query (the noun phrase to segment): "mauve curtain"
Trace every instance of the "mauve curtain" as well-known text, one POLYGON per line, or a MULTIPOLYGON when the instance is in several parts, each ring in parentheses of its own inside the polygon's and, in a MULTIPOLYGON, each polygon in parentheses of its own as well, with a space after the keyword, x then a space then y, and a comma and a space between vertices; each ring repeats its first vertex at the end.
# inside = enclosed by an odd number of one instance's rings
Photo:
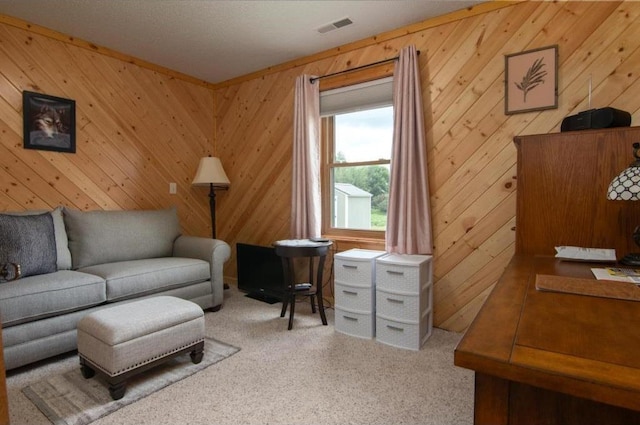
POLYGON ((408 46, 401 50, 394 72, 394 127, 386 237, 386 251, 401 254, 432 254, 432 238, 424 122, 418 56, 415 46, 408 46))
POLYGON ((291 237, 295 239, 301 239, 320 236, 321 228, 320 166, 319 130, 320 126, 319 103, 319 84, 310 82, 312 76, 302 75, 296 78, 294 109, 293 140, 293 166, 292 189, 291 226, 291 237))

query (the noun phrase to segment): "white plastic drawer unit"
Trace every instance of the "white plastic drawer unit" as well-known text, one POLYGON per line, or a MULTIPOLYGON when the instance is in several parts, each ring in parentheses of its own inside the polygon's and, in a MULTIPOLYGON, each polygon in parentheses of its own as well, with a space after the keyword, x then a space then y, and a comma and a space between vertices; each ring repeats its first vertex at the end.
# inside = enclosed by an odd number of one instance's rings
POLYGON ((379 342, 401 348, 418 350, 430 336, 432 330, 433 306, 432 257, 424 255, 407 255, 391 254, 376 259, 376 337, 379 342))
POLYGON ((382 251, 358 249, 352 249, 334 255, 334 263, 335 281, 345 283, 354 286, 373 286, 375 273, 375 259, 386 254, 382 251))
POLYGON ((387 289, 395 292, 411 294, 419 294, 424 286, 431 284, 432 274, 431 266, 432 268, 431 256, 419 255, 408 255, 390 254, 376 260, 376 287, 380 289, 387 289))
POLYGON ((357 249, 352 249, 334 255, 334 269, 335 277, 334 281, 335 311, 335 329, 339 332, 363 338, 375 338, 375 260, 387 253, 380 251, 357 249))

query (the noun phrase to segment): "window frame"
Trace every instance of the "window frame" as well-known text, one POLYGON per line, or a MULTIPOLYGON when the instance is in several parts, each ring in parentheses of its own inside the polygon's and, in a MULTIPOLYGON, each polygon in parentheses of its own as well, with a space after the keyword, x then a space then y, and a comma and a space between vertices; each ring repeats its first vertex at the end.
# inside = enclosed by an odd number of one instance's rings
MULTIPOLYGON (((338 239, 368 239, 385 242, 386 236, 386 231, 345 229, 331 227, 331 200, 327 198, 331 195, 331 176, 329 162, 333 155, 333 141, 335 124, 332 117, 322 117, 320 126, 321 162, 321 206, 322 210, 321 233, 326 236, 338 239)), ((319 88, 320 92, 393 76, 395 62, 388 62, 319 80, 319 88)))
POLYGON ((333 215, 332 208, 333 185, 332 170, 336 168, 341 168, 361 166, 390 165, 391 160, 381 159, 376 160, 359 162, 337 163, 333 161, 334 156, 335 116, 321 117, 321 126, 322 164, 321 170, 322 216, 322 233, 325 235, 332 235, 344 237, 348 237, 385 240, 386 230, 375 230, 349 229, 333 227, 332 222, 333 215))

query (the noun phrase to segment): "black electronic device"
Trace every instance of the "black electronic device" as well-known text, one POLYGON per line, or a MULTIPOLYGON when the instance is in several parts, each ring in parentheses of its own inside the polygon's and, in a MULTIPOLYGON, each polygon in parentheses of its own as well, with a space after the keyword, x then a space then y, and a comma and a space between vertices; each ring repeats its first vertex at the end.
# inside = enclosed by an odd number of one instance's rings
POLYGON ((284 285, 284 275, 281 258, 274 252, 276 248, 242 243, 236 243, 238 289, 244 292, 247 292, 247 296, 262 301, 272 304, 282 301, 282 292, 284 285))
POLYGON ((620 261, 620 263, 624 265, 636 267, 640 267, 640 254, 638 253, 627 253, 620 261))
POLYGON ((610 107, 604 107, 606 108, 592 109, 564 118, 561 124, 561 132, 582 130, 589 129, 595 129, 619 127, 627 127, 631 125, 631 113, 610 107))

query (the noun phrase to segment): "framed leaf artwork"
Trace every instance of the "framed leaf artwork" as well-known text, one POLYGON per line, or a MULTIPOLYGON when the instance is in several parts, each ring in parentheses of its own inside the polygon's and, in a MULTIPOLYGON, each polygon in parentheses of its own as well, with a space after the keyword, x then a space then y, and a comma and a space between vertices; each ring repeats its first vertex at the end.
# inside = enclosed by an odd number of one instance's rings
POLYGON ((513 54, 505 55, 505 114, 512 114, 558 108, 558 45, 544 47, 513 54))

